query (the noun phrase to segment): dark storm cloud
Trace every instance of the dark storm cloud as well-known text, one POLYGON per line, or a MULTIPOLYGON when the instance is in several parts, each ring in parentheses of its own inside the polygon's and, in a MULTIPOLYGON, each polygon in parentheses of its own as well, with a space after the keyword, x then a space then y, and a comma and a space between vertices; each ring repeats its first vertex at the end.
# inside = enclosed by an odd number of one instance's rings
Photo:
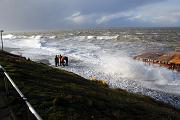
MULTIPOLYGON (((104 15, 112 14, 125 11, 132 10, 136 8, 141 6, 159 2, 168 1, 166 0, 106 0, 52 0, 1 0, 0 3, 0 28, 10 30, 22 30, 45 29, 57 29, 75 27, 96 27, 96 19, 101 16, 104 15), (84 20, 88 22, 85 24, 84 20)), ((116 24, 117 23, 114 23, 108 22, 109 26, 116 24)), ((124 22, 128 25, 128 21, 124 22)), ((118 21, 117 26, 120 25, 118 21)), ((125 21, 124 19, 122 22, 125 21)))

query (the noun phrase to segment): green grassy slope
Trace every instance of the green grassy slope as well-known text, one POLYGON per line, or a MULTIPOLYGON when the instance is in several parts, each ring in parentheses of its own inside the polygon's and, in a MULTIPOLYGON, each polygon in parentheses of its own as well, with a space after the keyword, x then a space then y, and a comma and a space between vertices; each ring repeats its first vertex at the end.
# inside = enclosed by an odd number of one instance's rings
MULTIPOLYGON (((36 63, 32 61, 29 61, 24 58, 4 52, 0 52, 0 63, 7 71, 23 93, 41 116, 45 120, 92 120, 90 119, 99 120, 175 120, 180 120, 180 113, 167 105, 155 101, 148 97, 127 92, 125 90, 108 88, 108 86, 96 81, 91 81, 83 78, 73 73, 65 71, 50 67, 44 64, 36 63)), ((18 98, 13 97, 14 93, 12 88, 9 87, 11 92, 10 91, 10 96, 8 101, 12 106, 18 117, 22 115, 26 116, 24 110, 18 105, 21 103, 18 98)), ((3 82, 1 79, 1 85, 0 87, 3 91, 3 82)))

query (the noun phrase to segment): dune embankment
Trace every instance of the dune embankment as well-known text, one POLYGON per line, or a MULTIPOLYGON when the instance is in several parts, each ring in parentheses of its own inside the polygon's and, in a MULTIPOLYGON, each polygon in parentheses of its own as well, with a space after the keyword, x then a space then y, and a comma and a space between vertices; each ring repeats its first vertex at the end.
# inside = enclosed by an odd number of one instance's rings
MULTIPOLYGON (((30 60, 26 60, 26 58, 1 51, 0 54, 0 63, 6 70, 26 97, 44 120, 88 120, 92 119, 97 120, 136 120, 134 119, 143 120, 180 120, 180 112, 172 107, 168 105, 154 100, 149 97, 141 95, 130 93, 124 90, 120 89, 115 89, 109 88, 106 83, 93 80, 88 80, 84 78, 73 73, 51 67, 45 64, 41 63, 37 63, 30 60)), ((18 119, 26 119, 26 113, 25 115, 26 108, 22 107, 18 97, 13 89, 9 83, 9 96, 6 102, 10 105, 18 119)), ((4 87, 1 79, 0 88, 3 92, 4 87)))

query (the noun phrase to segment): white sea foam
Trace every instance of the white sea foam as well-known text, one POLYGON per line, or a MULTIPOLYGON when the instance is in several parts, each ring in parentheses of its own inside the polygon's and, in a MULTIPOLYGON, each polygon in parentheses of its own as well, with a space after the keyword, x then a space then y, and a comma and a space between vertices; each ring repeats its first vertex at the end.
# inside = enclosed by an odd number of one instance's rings
POLYGON ((30 36, 29 39, 34 39, 38 40, 44 37, 40 35, 35 36, 35 35, 32 36, 30 36))
POLYGON ((2 38, 6 40, 7 39, 24 39, 29 37, 23 35, 19 35, 7 34, 8 35, 3 35, 3 37, 2 38))
POLYGON ((103 40, 107 40, 118 39, 116 38, 120 35, 115 35, 117 36, 97 36, 97 39, 103 40))
POLYGON ((58 37, 56 36, 50 36, 47 38, 52 39, 54 39, 58 37))
POLYGON ((143 35, 145 33, 135 33, 138 35, 143 35))
POLYGON ((119 35, 109 36, 103 35, 105 36, 94 36, 90 35, 88 36, 75 36, 75 39, 82 40, 87 39, 91 39, 104 40, 109 40, 116 39, 120 36, 119 35))
POLYGON ((1 36, 4 38, 2 39, 15 39, 16 37, 17 36, 10 34, 5 35, 1 36))
POLYGON ((5 47, 12 48, 16 48, 16 50, 15 51, 11 51, 12 53, 20 55, 27 57, 28 57, 35 60, 44 59, 49 59, 49 56, 51 56, 59 53, 59 50, 57 48, 53 47, 49 47, 45 45, 46 43, 46 41, 43 36, 40 35, 27 37, 26 35, 26 37, 22 36, 20 37, 19 35, 19 37, 12 35, 7 35, 9 36, 5 36, 4 45, 5 47))
POLYGON ((87 39, 93 39, 97 37, 94 36, 87 36, 87 39))
POLYGON ((40 48, 41 46, 40 40, 38 39, 25 39, 21 40, 23 39, 19 39, 13 40, 15 39, 8 39, 10 40, 5 40, 4 42, 6 46, 12 48, 10 47, 15 48, 40 48))

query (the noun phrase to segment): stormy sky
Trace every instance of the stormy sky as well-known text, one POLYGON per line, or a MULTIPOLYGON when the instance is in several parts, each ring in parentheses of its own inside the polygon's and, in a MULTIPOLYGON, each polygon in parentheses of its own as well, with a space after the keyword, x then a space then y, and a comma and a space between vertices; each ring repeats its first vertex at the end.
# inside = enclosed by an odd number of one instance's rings
POLYGON ((0 0, 0 29, 11 30, 40 30, 59 29, 82 28, 90 28, 113 27, 180 27, 180 0, 0 0))

